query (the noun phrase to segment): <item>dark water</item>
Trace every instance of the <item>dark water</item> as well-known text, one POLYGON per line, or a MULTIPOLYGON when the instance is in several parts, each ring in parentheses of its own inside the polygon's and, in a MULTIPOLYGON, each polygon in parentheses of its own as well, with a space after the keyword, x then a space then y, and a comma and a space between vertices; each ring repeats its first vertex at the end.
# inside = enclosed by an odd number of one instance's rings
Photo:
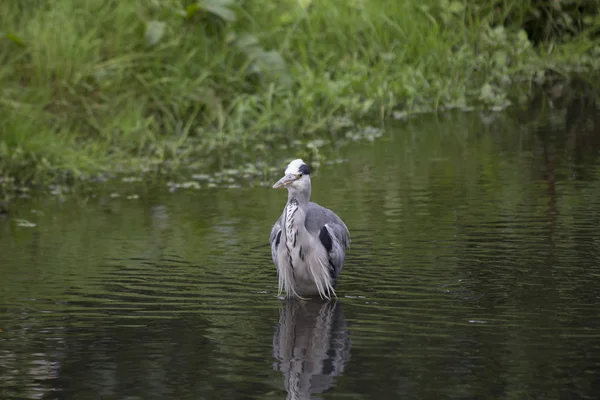
POLYGON ((563 109, 541 108, 507 114, 468 114, 425 116, 389 127, 381 140, 344 147, 338 155, 349 162, 324 166, 313 177, 313 200, 333 209, 345 220, 354 237, 339 285, 337 303, 289 303, 276 298, 277 282, 267 243, 270 228, 284 205, 286 193, 259 186, 236 189, 201 188, 169 193, 165 185, 153 190, 130 184, 108 189, 96 198, 22 200, 0 223, 0 399, 302 399, 458 398, 465 399, 591 399, 600 397, 600 120, 591 106, 575 102, 563 109), (20 218, 35 223, 35 227, 19 226, 20 218))

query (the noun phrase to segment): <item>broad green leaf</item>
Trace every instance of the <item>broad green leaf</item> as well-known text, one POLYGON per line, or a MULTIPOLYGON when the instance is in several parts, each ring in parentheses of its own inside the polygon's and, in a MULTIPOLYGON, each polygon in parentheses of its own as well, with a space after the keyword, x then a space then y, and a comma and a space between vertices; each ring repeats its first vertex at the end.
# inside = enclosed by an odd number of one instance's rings
POLYGON ((188 20, 194 17, 199 10, 200 10, 200 6, 196 3, 192 4, 190 4, 186 9, 184 13, 184 18, 188 20))
POLYGON ((8 33, 0 32, 0 39, 6 39, 22 47, 25 47, 25 43, 21 38, 14 34, 10 33, 8 33))
POLYGON ((235 3, 230 0, 200 0, 197 4, 200 8, 212 14, 217 16, 226 21, 231 22, 236 21, 237 17, 234 11, 227 7, 235 3))
POLYGON ((450 11, 452 13, 459 13, 463 11, 464 9, 464 4, 458 1, 452 1, 448 6, 448 11, 450 11))
POLYGON ((493 86, 488 83, 485 83, 482 87, 480 93, 479 98, 484 101, 489 101, 495 98, 493 86))
POLYGON ((297 18, 297 13, 288 12, 284 12, 279 15, 279 22, 284 25, 289 23, 293 21, 297 18))
POLYGON ((312 0, 298 0, 298 2, 299 6, 303 9, 306 9, 312 2, 312 0))
POLYGON ((212 14, 213 14, 221 18, 226 21, 230 22, 234 22, 237 18, 235 12, 225 7, 210 5, 212 6, 207 6, 205 9, 212 14))
POLYGON ((286 69, 286 64, 280 53, 276 51, 268 51, 266 52, 261 52, 257 59, 262 65, 266 69, 270 71, 282 71, 286 69))
POLYGON ((259 51, 254 57, 256 62, 255 66, 259 68, 259 70, 267 75, 272 79, 277 79, 282 86, 289 86, 292 82, 287 70, 287 64, 279 52, 275 51, 259 51))
POLYGON ((37 226, 37 224, 31 222, 24 219, 16 219, 14 220, 17 224, 17 226, 22 227, 32 228, 37 226))
POLYGON ((259 41, 257 37, 253 35, 248 34, 244 34, 237 38, 236 43, 242 49, 253 46, 257 46, 259 45, 259 41))
POLYGON ((506 52, 503 50, 497 50, 493 55, 493 57, 495 61, 498 66, 503 66, 507 64, 508 57, 506 52))
POLYGON ((160 41, 164 34, 166 25, 164 22, 154 20, 147 22, 146 27, 146 33, 145 35, 147 44, 150 46, 154 46, 160 41))

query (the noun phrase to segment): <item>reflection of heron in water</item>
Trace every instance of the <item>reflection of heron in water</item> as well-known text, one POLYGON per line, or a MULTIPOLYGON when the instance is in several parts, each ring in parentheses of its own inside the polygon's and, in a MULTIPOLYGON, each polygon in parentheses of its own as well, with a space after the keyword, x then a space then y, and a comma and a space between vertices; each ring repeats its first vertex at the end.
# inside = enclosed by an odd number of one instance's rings
POLYGON ((288 299, 280 311, 280 319, 275 331, 273 342, 273 352, 276 359, 275 368, 283 373, 285 389, 288 393, 287 399, 310 399, 311 393, 321 393, 333 386, 335 377, 341 374, 350 355, 350 342, 340 301, 326 303, 316 299, 306 301, 288 299))

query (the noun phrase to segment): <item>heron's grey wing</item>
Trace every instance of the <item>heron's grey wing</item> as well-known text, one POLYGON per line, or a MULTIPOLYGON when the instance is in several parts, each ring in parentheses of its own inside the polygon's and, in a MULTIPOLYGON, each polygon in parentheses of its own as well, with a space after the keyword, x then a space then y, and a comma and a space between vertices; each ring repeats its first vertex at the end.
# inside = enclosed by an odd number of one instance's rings
POLYGON ((328 224, 333 234, 344 250, 348 248, 350 243, 350 234, 344 222, 332 211, 315 203, 310 202, 307 208, 305 224, 307 230, 312 233, 318 235, 320 231, 325 224, 328 224))
POLYGON ((305 225, 308 231, 317 235, 328 253, 332 276, 335 280, 342 269, 345 258, 345 250, 349 247, 350 239, 349 231, 344 223, 334 212, 315 203, 309 203, 306 215, 305 225))
POLYGON ((269 240, 271 245, 272 253, 272 259, 277 267, 277 249, 280 241, 282 229, 281 221, 283 220, 281 215, 274 225, 270 234, 270 238, 269 240))

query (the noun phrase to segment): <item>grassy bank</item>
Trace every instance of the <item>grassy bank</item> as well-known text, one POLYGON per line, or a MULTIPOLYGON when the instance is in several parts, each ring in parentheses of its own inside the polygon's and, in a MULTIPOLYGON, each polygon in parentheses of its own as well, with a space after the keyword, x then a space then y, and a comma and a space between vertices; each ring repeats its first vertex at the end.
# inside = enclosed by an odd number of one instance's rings
POLYGON ((0 186, 63 183, 121 171, 174 171, 184 167, 208 170, 274 160, 274 151, 286 156, 285 148, 296 146, 295 154, 337 141, 363 118, 397 116, 409 112, 454 107, 482 106, 500 108, 510 105, 509 88, 519 87, 517 99, 525 96, 531 84, 546 79, 549 72, 566 74, 572 69, 595 69, 597 45, 590 37, 597 23, 593 19, 558 39, 547 35, 535 47, 522 29, 534 1, 364 0, 332 0, 321 2, 307 0, 257 1, 206 0, 195 3, 178 0, 123 1, 119 0, 23 0, 0 2, 0 136, 0 186))

